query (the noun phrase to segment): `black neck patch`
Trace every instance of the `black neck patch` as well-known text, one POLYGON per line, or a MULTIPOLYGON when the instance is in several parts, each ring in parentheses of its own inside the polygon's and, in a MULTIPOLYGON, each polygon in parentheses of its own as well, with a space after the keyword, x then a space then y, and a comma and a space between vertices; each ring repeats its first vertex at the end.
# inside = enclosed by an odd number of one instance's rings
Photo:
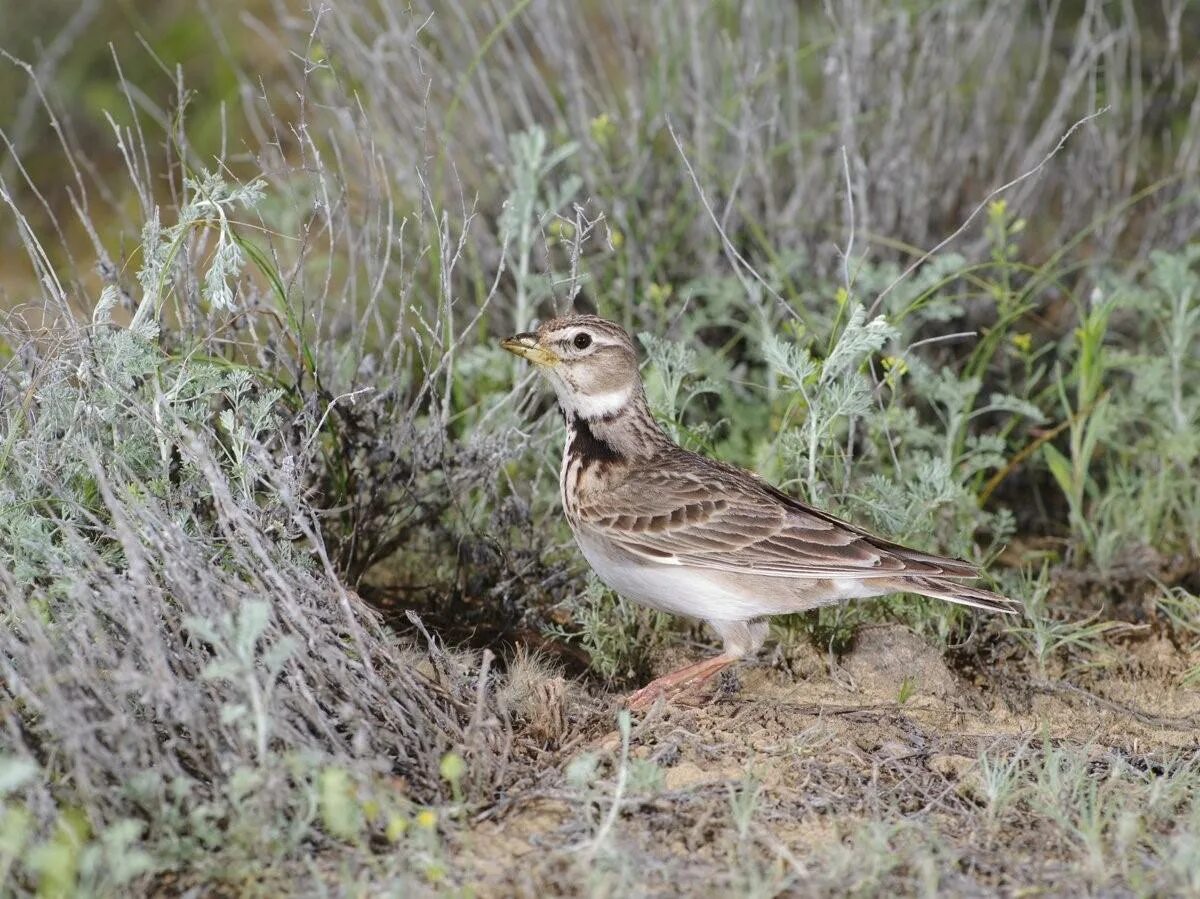
POLYGON ((571 423, 572 436, 569 446, 569 453, 586 461, 609 462, 617 461, 621 458, 621 454, 613 448, 611 444, 597 437, 592 430, 590 423, 576 414, 571 423))

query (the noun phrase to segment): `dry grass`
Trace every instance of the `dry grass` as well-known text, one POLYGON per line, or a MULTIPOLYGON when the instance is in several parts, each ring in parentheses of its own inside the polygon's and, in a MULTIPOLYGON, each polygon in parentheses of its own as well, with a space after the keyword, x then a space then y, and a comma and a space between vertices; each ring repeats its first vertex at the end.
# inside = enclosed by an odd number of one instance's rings
MULTIPOLYGON (((539 894, 768 895, 994 894, 1046 888, 1051 893, 1177 894, 1190 891, 1197 873, 1189 842, 1195 838, 1197 792, 1195 730, 1200 718, 1196 695, 1169 685, 1165 671, 1134 668, 1109 675, 1072 694, 1048 693, 1024 683, 967 682, 946 668, 939 654, 894 627, 846 655, 839 673, 804 644, 789 649, 786 667, 743 670, 737 692, 699 709, 660 708, 635 724, 624 741, 610 714, 597 714, 580 731, 585 736, 536 787, 509 796, 461 836, 466 880, 483 893, 539 894), (919 675, 910 696, 899 697, 891 669, 900 660, 919 675), (1140 711, 1104 698, 1136 689, 1140 711), (616 825, 601 834, 599 827, 615 801, 620 801, 616 825)), ((1174 657, 1162 641, 1148 641, 1133 652, 1141 664, 1174 657)))

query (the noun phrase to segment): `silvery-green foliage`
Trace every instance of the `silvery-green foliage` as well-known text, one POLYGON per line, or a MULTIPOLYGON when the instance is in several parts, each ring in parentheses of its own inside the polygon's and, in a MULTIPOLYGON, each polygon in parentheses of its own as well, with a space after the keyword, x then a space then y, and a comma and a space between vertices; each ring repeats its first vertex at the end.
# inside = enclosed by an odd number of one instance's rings
POLYGON ((50 557, 59 560, 64 576, 69 577, 69 558, 58 540, 29 540, 30 533, 49 528, 62 509, 45 506, 45 471, 55 472, 57 491, 69 514, 102 515, 103 505, 97 486, 97 471, 104 470, 123 489, 134 489, 148 501, 171 502, 177 520, 198 532, 205 529, 195 505, 211 495, 207 479, 188 457, 187 445, 213 429, 214 407, 228 440, 208 443, 228 457, 231 474, 245 499, 251 496, 265 460, 249 451, 277 427, 274 409, 280 392, 261 389, 244 370, 220 368, 209 363, 170 362, 156 345, 133 331, 103 326, 72 345, 64 346, 31 383, 32 413, 17 417, 20 410, 8 409, 8 457, 0 473, 0 483, 9 501, 0 512, 0 555, 11 572, 20 572, 23 584, 60 566, 46 567, 50 557))
POLYGON ((35 778, 39 771, 38 766, 29 759, 4 755, 0 757, 0 798, 5 797, 9 794, 35 778))
POLYGON ((528 328, 533 305, 551 293, 549 279, 533 275, 531 267, 535 245, 548 223, 563 210, 583 184, 577 174, 564 175, 556 185, 551 177, 559 166, 577 152, 579 146, 573 142, 565 142, 548 151, 548 140, 543 129, 537 126, 511 136, 509 141, 510 163, 507 174, 511 182, 510 192, 496 223, 504 240, 505 257, 510 255, 517 288, 515 315, 517 327, 528 328))
MULTIPOLYGON (((853 380, 851 376, 857 374, 861 364, 868 355, 879 350, 888 342, 898 336, 896 331, 882 315, 866 321, 866 312, 861 304, 853 304, 849 317, 835 344, 822 363, 819 384, 828 385, 840 379, 853 380)), ((864 392, 869 389, 865 377, 857 380, 864 392)))
MULTIPOLYGON (((945 322, 961 316, 963 309, 962 303, 955 291, 946 289, 960 278, 969 265, 960 253, 946 252, 936 255, 909 277, 896 283, 886 299, 885 308, 895 326, 906 330, 912 324, 927 322, 945 322)), ((876 296, 895 282, 902 270, 895 262, 876 266, 864 266, 856 277, 855 290, 865 296, 876 296)))
POLYGON ((939 435, 940 451, 946 463, 955 468, 962 468, 961 474, 969 475, 1003 463, 1003 440, 991 435, 968 435, 968 423, 985 415, 1000 413, 1010 416, 1022 416, 1034 423, 1041 423, 1046 417, 1033 402, 1000 392, 993 392, 986 403, 979 403, 978 396, 982 388, 982 379, 970 376, 964 377, 947 368, 936 370, 916 358, 907 364, 915 393, 932 406, 939 423, 938 430, 925 432, 939 435), (978 453, 990 454, 986 460, 978 459, 978 453))
POLYGON ((1127 327, 1121 318, 1126 315, 1148 339, 1126 348, 1118 335, 1107 335, 1105 346, 1107 365, 1130 380, 1129 400, 1120 402, 1116 396, 1102 396, 1096 407, 1102 414, 1098 438, 1107 444, 1108 490, 1091 500, 1089 520, 1093 522, 1091 553, 1103 566, 1115 560, 1120 552, 1138 544, 1156 545, 1173 533, 1186 533, 1193 551, 1200 546, 1200 481, 1195 477, 1200 448, 1200 244, 1194 244, 1179 253, 1152 252, 1150 269, 1143 281, 1108 279, 1106 286, 1115 299, 1117 328, 1127 327))
POLYGON ((784 378, 793 385, 807 384, 818 372, 818 366, 807 349, 776 334, 768 334, 764 342, 763 347, 764 359, 771 370, 784 378))
POLYGON ((795 462, 795 468, 810 497, 823 494, 827 485, 818 477, 821 458, 831 440, 848 421, 867 413, 872 403, 872 387, 862 368, 866 358, 898 335, 882 316, 867 321, 865 309, 859 304, 854 304, 836 341, 822 360, 816 360, 810 347, 790 346, 780 338, 770 339, 765 348, 766 361, 784 376, 783 389, 795 390, 802 404, 802 422, 794 433, 783 433, 783 446, 795 462))
POLYGON ((636 680, 638 675, 645 674, 651 654, 664 643, 670 627, 670 617, 664 613, 635 604, 608 589, 593 574, 588 577, 585 593, 573 602, 575 627, 550 626, 550 632, 562 638, 577 641, 589 655, 591 668, 608 680, 636 680))
POLYGON ((235 306, 233 292, 228 281, 240 273, 243 262, 242 252, 236 242, 228 218, 228 212, 238 206, 251 210, 258 205, 264 195, 264 182, 258 178, 245 184, 228 185, 221 176, 214 173, 204 173, 199 180, 185 179, 185 188, 192 192, 192 199, 186 209, 194 207, 199 214, 211 219, 215 217, 217 242, 205 274, 203 294, 216 310, 233 310, 235 306))
POLYGON ((1200 364, 1200 273, 1196 270, 1200 259, 1200 244, 1195 244, 1177 255, 1156 250, 1152 255, 1147 287, 1126 286, 1123 291, 1128 305, 1140 315, 1150 317, 1157 339, 1157 351, 1117 356, 1132 372, 1136 393, 1147 402, 1152 413, 1179 445, 1179 449, 1195 451, 1197 437, 1196 422, 1200 420, 1200 390, 1195 387, 1200 364))
POLYGON ((708 422, 688 426, 683 418, 691 402, 704 394, 717 395, 721 393, 719 385, 711 378, 697 377, 699 363, 697 351, 686 342, 667 339, 645 332, 637 335, 646 351, 648 364, 644 375, 648 399, 655 415, 664 423, 674 439, 685 442, 691 439, 703 440, 711 431, 712 425, 708 422))
POLYGON ((516 235, 518 248, 526 247, 532 242, 534 233, 544 227, 550 220, 578 191, 583 184, 578 175, 567 175, 557 186, 547 182, 552 172, 578 151, 578 144, 567 140, 548 152, 548 141, 544 129, 536 127, 514 135, 509 140, 511 192, 498 221, 503 233, 516 235))
POLYGON ((946 369, 936 370, 911 354, 906 365, 907 389, 933 409, 933 423, 922 420, 911 406, 893 406, 864 417, 861 424, 869 446, 876 446, 870 465, 882 468, 869 476, 851 499, 850 506, 880 530, 917 545, 936 546, 962 557, 976 557, 975 532, 985 529, 992 545, 1001 545, 1013 531, 1012 515, 1005 510, 987 511, 979 507, 976 476, 1002 467, 1007 460, 1005 440, 998 434, 969 432, 961 442, 956 437, 971 419, 986 412, 1010 417, 1023 415, 1040 422, 1043 415, 1030 404, 997 394, 981 409, 971 408, 981 387, 977 378, 960 378, 946 369))
MULTIPOLYGON (((365 780, 397 775, 430 800, 443 791, 437 760, 454 745, 465 745, 459 706, 419 684, 392 634, 335 578, 300 476, 317 451, 320 422, 284 405, 282 391, 260 371, 188 343, 157 315, 167 287, 183 280, 185 234, 203 222, 216 232, 216 242, 189 262, 188 274, 211 287, 214 306, 235 302, 240 251, 230 206, 257 201, 257 187, 234 188, 211 176, 187 185, 188 202, 171 228, 161 229, 156 211, 146 227, 142 301, 129 328, 113 322, 119 291, 107 287, 83 321, 60 320, 53 338, 0 369, 0 704, 13 712, 0 720, 0 740, 11 790, 0 825, 0 868, 51 893, 106 892, 141 874, 187 863, 213 877, 237 878, 327 838, 309 811, 313 770, 332 763, 365 780)), ((471 749, 477 777, 490 750, 485 739, 471 749)))
POLYGON ((256 466, 263 460, 254 453, 260 448, 266 436, 277 428, 276 408, 284 393, 280 388, 263 390, 248 369, 234 369, 226 373, 222 391, 225 404, 218 417, 220 428, 226 439, 222 445, 231 465, 231 475, 239 486, 244 499, 249 499, 254 487, 257 474, 256 466))
POLYGON ((213 658, 201 673, 205 679, 228 681, 235 690, 243 693, 243 701, 228 701, 221 710, 222 724, 240 722, 247 736, 253 738, 260 761, 266 758, 272 722, 266 712, 277 677, 284 664, 297 648, 296 638, 288 636, 277 639, 270 646, 260 647, 271 613, 269 604, 262 601, 252 601, 214 622, 197 616, 189 616, 184 619, 185 626, 198 637, 206 641, 212 649, 213 658))
POLYGON ((230 184, 219 174, 205 172, 197 179, 187 178, 183 182, 188 201, 179 209, 175 224, 166 228, 162 226, 158 207, 154 208, 142 229, 142 266, 138 274, 142 295, 130 330, 147 337, 153 337, 158 314, 170 288, 170 274, 189 232, 205 224, 216 232, 216 241, 204 272, 201 293, 214 310, 232 311, 236 306, 230 280, 240 275, 244 258, 228 215, 237 207, 251 209, 258 205, 264 194, 264 181, 256 178, 245 184, 230 184))

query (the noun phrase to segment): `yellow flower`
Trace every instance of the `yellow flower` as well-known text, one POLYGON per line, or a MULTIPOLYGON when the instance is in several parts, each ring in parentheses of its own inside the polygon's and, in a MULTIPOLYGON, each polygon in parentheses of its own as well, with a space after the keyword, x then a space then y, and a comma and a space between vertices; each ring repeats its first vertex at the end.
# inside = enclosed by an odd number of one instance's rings
POLYGON ((607 113, 602 113, 590 121, 590 132, 593 139, 599 145, 605 145, 616 135, 616 125, 607 113))
POLYGON ((1032 335, 1027 332, 1019 332, 1012 335, 1011 340, 1014 347, 1020 352, 1024 354, 1029 353, 1032 347, 1032 335))
POLYGON ((464 760, 457 754, 452 752, 446 754, 442 759, 440 765, 440 772, 442 777, 449 782, 454 783, 460 780, 465 773, 466 768, 464 760))
POLYGON ((392 842, 396 842, 407 832, 408 823, 400 814, 393 814, 388 821, 385 832, 387 839, 392 842))
POLYGON ((660 305, 670 298, 673 293, 673 287, 669 284, 652 283, 647 290, 647 297, 653 303, 660 305))
POLYGON ((431 830, 435 828, 437 823, 437 815, 432 809, 424 809, 416 815, 416 824, 426 830, 431 830))

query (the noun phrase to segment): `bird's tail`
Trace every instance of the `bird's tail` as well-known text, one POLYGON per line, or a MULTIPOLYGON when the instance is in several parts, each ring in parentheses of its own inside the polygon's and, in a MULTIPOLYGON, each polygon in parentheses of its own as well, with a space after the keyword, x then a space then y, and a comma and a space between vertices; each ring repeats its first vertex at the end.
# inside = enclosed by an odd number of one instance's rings
POLYGON ((1018 601, 988 590, 956 582, 952 580, 930 577, 912 576, 904 579, 902 590, 944 600, 953 603, 976 608, 995 613, 1012 614, 1019 614, 1023 605, 1018 601))

